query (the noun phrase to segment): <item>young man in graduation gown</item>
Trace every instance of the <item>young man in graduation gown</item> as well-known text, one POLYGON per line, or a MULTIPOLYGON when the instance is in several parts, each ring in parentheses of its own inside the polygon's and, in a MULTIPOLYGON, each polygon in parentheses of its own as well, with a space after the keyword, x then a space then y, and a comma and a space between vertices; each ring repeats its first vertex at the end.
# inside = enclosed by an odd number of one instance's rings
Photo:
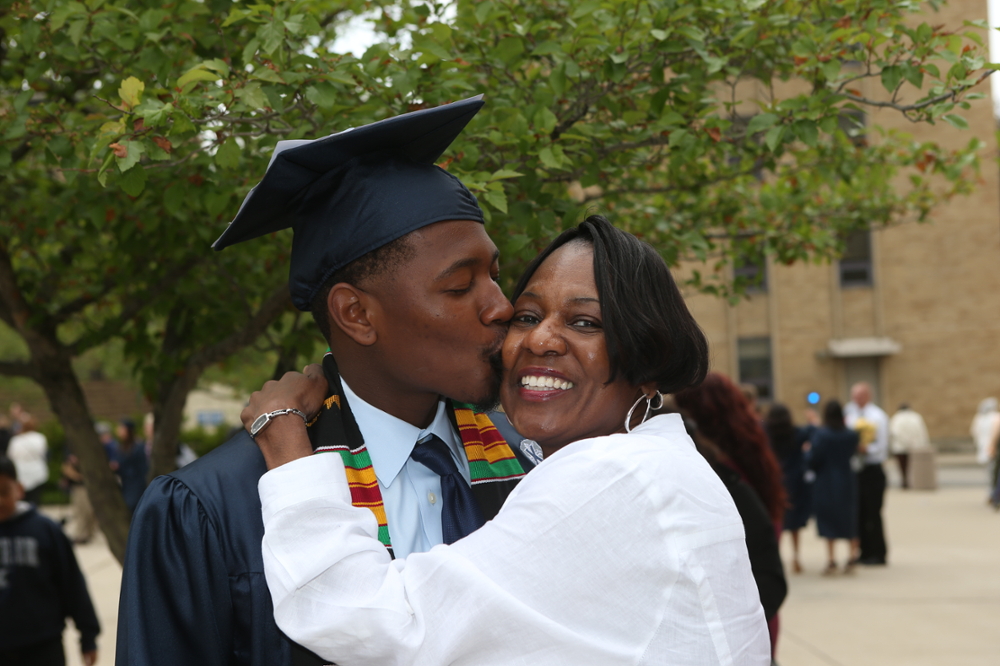
MULTIPOLYGON (((457 540, 493 517, 529 463, 506 444, 487 417, 471 405, 494 402, 499 383, 497 355, 513 310, 496 283, 498 251, 486 234, 477 200, 456 178, 433 164, 483 104, 476 98, 400 116, 318 140, 279 142, 263 179, 250 193, 234 220, 213 247, 218 249, 292 226, 294 232, 289 283, 295 306, 312 312, 332 350, 323 360, 330 395, 309 429, 314 448, 337 451, 345 461, 354 503, 373 510, 383 544, 399 557, 457 540)), ((127 547, 120 604, 116 662, 119 666, 165 664, 282 666, 326 663, 288 640, 276 627, 261 560, 262 525, 257 483, 267 466, 250 435, 243 433, 189 466, 153 481, 136 510, 127 547)), ((304 415, 275 404, 255 419, 253 432, 304 415)))

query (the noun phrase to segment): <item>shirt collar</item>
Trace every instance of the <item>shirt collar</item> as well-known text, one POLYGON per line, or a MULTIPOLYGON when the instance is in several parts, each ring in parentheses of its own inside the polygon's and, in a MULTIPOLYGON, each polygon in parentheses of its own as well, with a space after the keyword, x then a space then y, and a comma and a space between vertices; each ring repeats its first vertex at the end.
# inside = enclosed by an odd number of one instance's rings
POLYGON ((363 437, 377 478, 383 487, 390 487, 407 461, 416 443, 432 434, 436 435, 445 442, 460 468, 469 466, 466 457, 460 454, 462 450, 461 443, 448 416, 446 401, 439 400, 435 416, 428 428, 420 429, 371 405, 359 397, 341 376, 341 382, 346 399, 363 437))

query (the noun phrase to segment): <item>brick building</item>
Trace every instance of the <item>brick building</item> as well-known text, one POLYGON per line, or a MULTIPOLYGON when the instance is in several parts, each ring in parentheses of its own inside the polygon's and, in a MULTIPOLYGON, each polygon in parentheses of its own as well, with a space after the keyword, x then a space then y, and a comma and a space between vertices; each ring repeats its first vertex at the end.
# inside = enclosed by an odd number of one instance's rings
MULTIPOLYGON (((809 392, 846 401, 850 384, 861 379, 872 382, 876 402, 891 414, 905 401, 924 416, 933 439, 940 444, 968 439, 969 424, 981 398, 1000 394, 1000 193, 994 120, 987 83, 977 90, 988 95, 964 114, 971 128, 962 132, 942 122, 935 126, 911 124, 894 111, 873 112, 865 122, 909 132, 918 140, 934 140, 952 149, 966 144, 975 135, 988 146, 981 155, 981 181, 973 194, 938 206, 929 224, 905 224, 851 237, 844 258, 829 265, 777 265, 768 261, 762 287, 733 308, 724 300, 705 295, 690 295, 687 302, 710 339, 713 368, 741 380, 756 383, 769 398, 786 403, 801 420, 809 392)), ((986 18, 986 2, 953 0, 930 19, 933 23, 961 29, 963 20, 986 18)), ((868 95, 880 94, 869 86, 868 95)))

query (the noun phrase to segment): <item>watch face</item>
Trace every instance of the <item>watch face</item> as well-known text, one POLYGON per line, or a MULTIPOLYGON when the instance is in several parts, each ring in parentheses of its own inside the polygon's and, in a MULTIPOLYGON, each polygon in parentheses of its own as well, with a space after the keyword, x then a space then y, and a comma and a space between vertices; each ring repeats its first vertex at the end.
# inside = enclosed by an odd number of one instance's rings
POLYGON ((262 414, 255 420, 251 426, 250 432, 251 436, 256 435, 269 421, 269 414, 262 414))

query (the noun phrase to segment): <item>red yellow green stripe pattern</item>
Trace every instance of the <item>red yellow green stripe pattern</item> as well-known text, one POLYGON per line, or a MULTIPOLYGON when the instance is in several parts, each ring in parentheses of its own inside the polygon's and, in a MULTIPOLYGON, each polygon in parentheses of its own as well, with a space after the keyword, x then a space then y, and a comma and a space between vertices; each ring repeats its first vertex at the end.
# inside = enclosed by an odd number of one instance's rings
MULTIPOLYGON (((515 479, 524 475, 522 467, 502 436, 485 414, 475 412, 470 406, 455 406, 454 413, 470 468, 470 476, 472 485, 515 479)), ((352 449, 345 445, 319 446, 314 452, 338 452, 343 462, 352 498, 352 506, 369 508, 378 520, 378 540, 388 548, 392 548, 384 504, 368 451, 365 445, 352 449)), ((326 408, 340 407, 339 400, 327 400, 326 408)))
POLYGON ((377 479, 373 469, 370 456, 365 445, 353 450, 345 445, 319 446, 315 452, 334 452, 339 453, 344 464, 346 474, 352 499, 352 506, 369 508, 378 520, 378 540, 388 548, 392 548, 388 529, 386 513, 377 479))
POLYGON ((524 475, 523 469, 506 442, 487 415, 476 412, 468 406, 455 407, 454 413, 469 464, 472 485, 514 479, 524 475))

